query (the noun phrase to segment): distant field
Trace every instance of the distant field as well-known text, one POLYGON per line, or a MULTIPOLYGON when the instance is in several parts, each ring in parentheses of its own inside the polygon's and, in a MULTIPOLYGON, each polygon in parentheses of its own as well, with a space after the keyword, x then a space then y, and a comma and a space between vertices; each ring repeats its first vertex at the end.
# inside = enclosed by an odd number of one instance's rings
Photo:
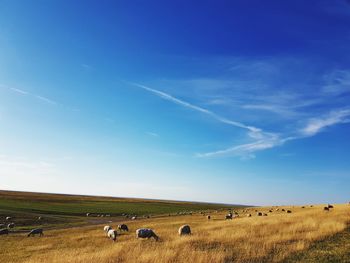
MULTIPOLYGON (((124 219, 125 223, 129 226, 130 231, 119 235, 116 242, 109 240, 103 231, 104 224, 76 227, 77 228, 48 230, 43 237, 33 237, 27 238, 24 233, 14 233, 7 236, 0 236, 1 261, 9 263, 45 263, 49 262, 88 263, 116 263, 129 262, 133 263, 180 262, 218 263, 239 262, 259 263, 264 262, 349 262, 349 241, 348 227, 350 219, 350 205, 335 205, 331 211, 323 211, 323 205, 300 207, 270 207, 236 208, 239 217, 232 220, 224 220, 226 211, 212 212, 210 220, 199 212, 192 215, 169 216, 137 220, 133 221, 124 219), (161 240, 157 242, 153 240, 140 240, 135 238, 135 230, 142 227, 150 227, 159 235, 161 240), (177 231, 182 224, 189 224, 192 229, 192 236, 179 237, 177 231), (255 210, 261 211, 268 216, 257 216, 255 210), (290 209, 292 213, 283 212, 282 209, 290 209), (246 213, 251 213, 253 217, 246 217, 246 213)), ((114 228, 118 223, 110 223, 114 228)))
POLYGON ((159 200, 138 199, 88 196, 68 195, 37 193, 0 191, 0 223, 3 223, 5 216, 11 216, 16 224, 18 229, 27 229, 37 225, 42 225, 56 227, 93 223, 104 222, 108 219, 98 217, 96 215, 111 215, 108 220, 121 218, 122 214, 128 214, 140 216, 152 215, 175 214, 181 212, 188 212, 192 211, 221 209, 231 207, 239 207, 219 204, 215 204, 188 202, 167 201, 159 200), (40 222, 36 219, 40 216, 43 218, 40 222), (88 219, 86 213, 92 214, 88 219))

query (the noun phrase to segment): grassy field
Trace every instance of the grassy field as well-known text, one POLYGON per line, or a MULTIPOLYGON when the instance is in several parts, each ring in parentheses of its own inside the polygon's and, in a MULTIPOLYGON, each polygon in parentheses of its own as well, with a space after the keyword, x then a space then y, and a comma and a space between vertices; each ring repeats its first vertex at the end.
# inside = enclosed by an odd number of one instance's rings
POLYGON ((91 223, 106 222, 112 220, 121 220, 123 214, 142 216, 150 215, 155 216, 167 214, 175 214, 181 212, 189 212, 191 211, 220 209, 238 206, 232 206, 216 204, 155 200, 124 198, 102 197, 89 196, 67 195, 5 191, 0 191, 0 223, 4 223, 5 216, 12 216, 17 230, 25 229, 29 229, 36 226, 55 227, 64 227, 91 223), (106 215, 110 215, 109 219, 100 217, 97 215, 106 215), (87 218, 85 214, 90 212, 91 216, 87 218), (43 218, 40 222, 37 220, 40 215, 43 218))
POLYGON ((241 216, 232 220, 224 220, 225 211, 211 212, 211 221, 198 212, 191 215, 173 216, 127 221, 130 233, 121 233, 116 242, 109 240, 103 232, 103 225, 94 225, 65 229, 47 230, 44 237, 35 237, 27 238, 24 234, 18 233, 7 236, 0 236, 1 261, 6 262, 26 262, 30 263, 57 262, 100 262, 104 263, 125 262, 247 262, 319 262, 322 253, 324 259, 326 254, 337 254, 335 258, 340 260, 332 262, 349 262, 347 255, 349 245, 349 237, 346 233, 350 218, 350 205, 337 205, 329 212, 323 211, 323 205, 309 207, 280 207, 276 212, 276 207, 254 208, 239 208, 235 209, 241 216), (135 238, 135 230, 141 227, 151 227, 162 239, 158 242, 152 240, 139 240, 135 238), (178 227, 184 224, 190 224, 193 234, 182 238, 177 233, 178 227), (257 216, 255 210, 267 213, 269 216, 257 216), (281 208, 290 209, 292 213, 281 212, 281 208), (253 217, 245 217, 246 213, 251 213, 253 217), (273 212, 268 211, 273 208, 273 212))
POLYGON ((292 255, 284 261, 287 263, 303 262, 308 263, 316 262, 318 263, 339 262, 350 262, 350 225, 348 225, 346 229, 340 232, 321 240, 315 242, 305 251, 301 251, 292 255))

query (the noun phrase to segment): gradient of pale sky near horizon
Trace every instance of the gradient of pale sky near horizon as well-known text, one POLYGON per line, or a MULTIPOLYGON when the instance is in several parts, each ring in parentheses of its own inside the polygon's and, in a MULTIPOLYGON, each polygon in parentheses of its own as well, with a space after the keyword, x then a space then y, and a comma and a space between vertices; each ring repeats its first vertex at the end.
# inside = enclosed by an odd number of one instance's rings
POLYGON ((232 1, 38 1, 0 0, 0 189, 80 194, 154 198, 262 205, 267 204, 290 204, 344 202, 350 202, 350 2, 345 0, 232 1))

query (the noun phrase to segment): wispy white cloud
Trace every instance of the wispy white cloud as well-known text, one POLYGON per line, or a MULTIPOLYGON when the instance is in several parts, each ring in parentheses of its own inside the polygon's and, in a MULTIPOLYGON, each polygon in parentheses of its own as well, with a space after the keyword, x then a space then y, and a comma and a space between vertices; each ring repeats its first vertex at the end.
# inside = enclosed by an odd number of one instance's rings
POLYGON ((21 94, 27 95, 29 93, 20 89, 14 88, 10 88, 11 90, 21 94))
MULTIPOLYGON (((255 157, 254 153, 260 151, 273 148, 284 144, 289 141, 301 139, 314 136, 322 131, 326 128, 332 126, 343 123, 347 123, 350 122, 350 109, 337 109, 330 112, 321 117, 309 119, 306 123, 304 127, 299 130, 293 132, 294 134, 290 136, 285 135, 281 135, 274 133, 261 133, 257 134, 256 139, 258 139, 254 142, 235 146, 222 150, 198 154, 195 156, 200 157, 211 157, 234 156, 240 156, 245 159, 250 159, 255 157)), ((250 137, 255 138, 251 135, 250 137)))
POLYGON ((288 118, 286 117, 291 118, 298 114, 293 110, 293 109, 279 105, 273 104, 247 104, 242 106, 243 109, 261 111, 266 111, 274 113, 282 116, 288 118))
POLYGON ((311 136, 315 135, 323 130, 327 127, 342 123, 346 123, 350 121, 350 109, 337 109, 339 110, 334 110, 324 116, 316 118, 311 118, 311 119, 307 121, 307 123, 305 127, 300 130, 301 134, 305 136, 311 136))
POLYGON ((255 137, 256 141, 235 146, 226 149, 209 152, 196 154, 197 157, 216 157, 235 156, 239 156, 244 159, 250 159, 255 158, 254 153, 260 151, 273 148, 282 145, 288 141, 294 140, 300 138, 295 136, 283 137, 279 134, 273 133, 263 133, 255 137))
POLYGON ((204 153, 200 153, 195 156, 200 157, 213 157, 234 156, 239 156, 245 159, 250 159, 255 157, 254 153, 258 151, 260 151, 275 147, 276 146, 281 144, 282 142, 283 141, 278 138, 268 138, 270 139, 259 140, 252 143, 249 143, 231 147, 223 150, 221 150, 210 152, 204 153))
POLYGON ((255 142, 232 147, 227 149, 211 152, 201 154, 197 154, 197 157, 211 157, 216 156, 235 155, 239 155, 245 158, 249 158, 253 157, 253 152, 275 147, 275 146, 283 144, 287 139, 281 139, 278 134, 263 131, 262 129, 252 126, 247 125, 240 122, 230 120, 219 115, 209 110, 195 105, 179 99, 167 93, 154 89, 148 87, 140 84, 132 83, 134 85, 150 92, 164 99, 180 105, 194 110, 205 114, 213 118, 222 123, 226 124, 247 130, 247 135, 251 138, 255 140, 255 142))
POLYGON ((29 96, 38 100, 43 101, 49 104, 56 105, 58 105, 59 104, 55 101, 46 97, 32 93, 29 92, 22 89, 11 87, 6 86, 8 85, 0 85, 0 87, 5 88, 11 91, 22 95, 29 96))
POLYGON ((322 67, 315 67, 307 72, 299 70, 315 63, 301 58, 282 58, 280 59, 268 59, 260 61, 254 61, 242 59, 235 60, 228 69, 233 74, 225 78, 199 78, 184 80, 162 80, 154 82, 156 86, 167 86, 166 92, 135 83, 131 84, 171 102, 204 114, 222 123, 246 130, 247 138, 244 139, 243 143, 222 149, 197 154, 198 157, 233 156, 239 156, 245 158, 253 158, 255 152, 261 151, 281 146, 287 142, 313 136, 331 126, 348 122, 350 117, 348 105, 348 99, 350 95, 350 70, 344 69, 335 69, 327 70, 322 67), (258 127, 256 123, 263 123, 279 132, 268 132, 258 127), (238 121, 223 117, 222 112, 227 112, 228 116, 240 116, 238 121), (198 103, 192 103, 178 98, 181 97, 192 98, 198 103), (203 107, 197 105, 210 105, 210 109, 203 107), (254 125, 246 125, 250 122, 254 125))
POLYGON ((289 141, 301 139, 308 137, 314 136, 325 129, 327 127, 333 126, 338 124, 350 122, 350 109, 336 109, 338 110, 333 110, 327 114, 321 117, 308 120, 305 126, 294 134, 293 136, 283 137, 280 135, 273 133, 267 133, 257 134, 262 138, 256 137, 257 141, 250 143, 235 146, 222 150, 198 154, 196 155, 199 157, 211 157, 234 156, 240 156, 246 159, 255 157, 254 153, 258 151, 269 149, 280 146, 289 141))
MULTIPOLYGON (((302 129, 290 132, 294 135, 283 134, 279 134, 271 132, 266 132, 259 128, 225 118, 205 108, 193 104, 177 98, 167 93, 139 84, 132 83, 133 85, 139 87, 164 99, 185 107, 205 114, 213 118, 222 123, 245 129, 247 130, 247 135, 255 141, 220 150, 209 152, 196 154, 197 157, 211 157, 234 156, 239 156, 245 159, 253 158, 255 157, 254 153, 260 151, 273 148, 282 145, 288 141, 314 136, 326 127, 349 121, 350 109, 345 109, 332 111, 325 116, 308 120, 306 124, 302 129)), ((283 115, 292 114, 294 113, 288 109, 281 106, 267 105, 246 105, 242 108, 253 109, 260 109, 274 111, 280 113, 283 111, 283 115)), ((317 99, 301 101, 291 107, 295 108, 307 106, 317 102, 317 99)))
POLYGON ((58 103, 54 101, 45 97, 37 95, 34 95, 35 97, 36 98, 47 103, 55 105, 58 103))
POLYGON ((135 86, 139 87, 156 95, 164 99, 180 105, 191 109, 205 114, 210 116, 218 121, 237 127, 242 128, 248 130, 252 132, 259 132, 262 130, 258 128, 253 126, 246 125, 240 122, 236 121, 230 120, 215 113, 209 110, 179 99, 171 95, 166 93, 140 84, 134 83, 129 83, 135 86))

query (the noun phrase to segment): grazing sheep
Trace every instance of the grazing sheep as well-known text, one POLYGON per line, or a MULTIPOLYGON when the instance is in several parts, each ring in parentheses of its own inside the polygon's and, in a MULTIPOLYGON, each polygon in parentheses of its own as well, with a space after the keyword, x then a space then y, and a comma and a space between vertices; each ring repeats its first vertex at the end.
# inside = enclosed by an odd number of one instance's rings
POLYGON ((328 204, 328 208, 334 208, 333 205, 328 204))
POLYGON ((7 229, 0 229, 0 235, 6 235, 4 234, 8 235, 9 234, 9 230, 7 229))
POLYGON ((40 236, 44 235, 43 233, 43 229, 39 228, 37 229, 35 229, 31 230, 27 236, 29 237, 31 236, 35 236, 37 234, 40 236))
POLYGON ((276 208, 275 211, 279 211, 279 208, 276 208))
POLYGON ((271 213, 274 211, 270 210, 268 211, 271 213))
POLYGON ((287 213, 292 213, 292 211, 291 210, 287 210, 287 213))
POLYGON ((104 232, 108 233, 110 229, 111 231, 112 227, 107 225, 108 226, 104 226, 104 232))
POLYGON ((15 227, 15 224, 14 223, 10 223, 6 226, 11 229, 15 227))
POLYGON ((117 235, 117 231, 113 229, 111 229, 107 232, 107 236, 114 241, 116 241, 117 235))
POLYGON ((152 229, 142 228, 141 229, 137 229, 136 232, 136 238, 148 238, 148 239, 153 237, 157 242, 159 239, 159 238, 154 232, 152 229))
POLYGON ((6 217, 6 221, 8 221, 12 219, 12 217, 8 216, 6 217))
POLYGON ((134 216, 130 219, 132 220, 136 220, 137 218, 137 216, 134 216))
POLYGON ((313 205, 310 205, 310 207, 313 207, 313 205))
POLYGON ((210 220, 211 218, 210 214, 209 216, 208 214, 207 219, 210 220))
POLYGON ((329 209, 326 205, 326 207, 324 207, 324 211, 329 211, 329 209))
POLYGON ((118 224, 118 229, 121 231, 127 231, 128 233, 128 229, 129 230, 127 225, 125 224, 120 224, 119 226, 118 224))
POLYGON ((305 206, 300 207, 303 208, 305 208, 305 206))
POLYGON ((263 213, 263 216, 268 216, 268 214, 267 213, 263 213))
POLYGON ((185 235, 189 235, 191 234, 191 230, 189 225, 184 225, 180 227, 178 231, 178 232, 180 236, 185 235))
POLYGON ((285 212, 285 209, 280 210, 284 212, 285 212))
POLYGON ((90 215, 90 213, 86 213, 86 217, 89 217, 90 215))
POLYGON ((261 212, 257 212, 257 216, 262 216, 262 213, 261 212))
POLYGON ((230 212, 229 215, 228 213, 225 217, 225 220, 232 220, 233 216, 230 212))
POLYGON ((248 217, 249 217, 253 216, 250 214, 245 215, 248 217))
POLYGON ((38 220, 41 221, 42 219, 41 215, 40 217, 39 215, 38 220))

